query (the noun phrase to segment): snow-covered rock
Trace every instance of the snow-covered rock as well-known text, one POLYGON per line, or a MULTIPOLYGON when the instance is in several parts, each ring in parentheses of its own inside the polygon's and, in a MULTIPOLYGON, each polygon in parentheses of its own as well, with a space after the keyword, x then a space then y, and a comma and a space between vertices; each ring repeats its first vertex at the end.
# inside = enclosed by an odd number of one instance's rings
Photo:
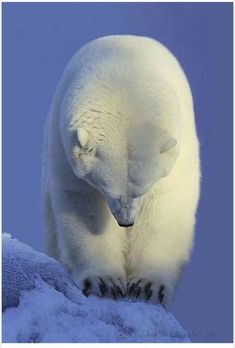
POLYGON ((29 290, 35 288, 35 277, 39 277, 60 292, 61 292, 72 301, 76 301, 81 295, 72 279, 62 265, 55 260, 41 253, 34 250, 29 246, 20 242, 16 239, 12 239, 10 234, 3 233, 2 246, 3 251, 2 268, 3 289, 2 304, 3 310, 9 307, 14 307, 18 306, 20 294, 22 290, 29 290))
POLYGON ((37 251, 13 238, 7 234, 3 234, 3 294, 2 298, 3 308, 3 342, 59 342, 63 343, 76 342, 189 342, 188 336, 170 312, 164 310, 161 306, 149 304, 142 302, 134 302, 128 299, 117 301, 109 299, 101 299, 94 296, 85 297, 77 287, 65 269, 56 261, 37 251))

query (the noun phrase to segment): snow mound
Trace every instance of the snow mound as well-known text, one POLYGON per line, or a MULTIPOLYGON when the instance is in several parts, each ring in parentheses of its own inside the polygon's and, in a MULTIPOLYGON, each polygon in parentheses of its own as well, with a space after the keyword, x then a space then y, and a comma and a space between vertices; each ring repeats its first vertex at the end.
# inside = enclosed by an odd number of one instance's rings
POLYGON ((92 296, 86 298, 76 286, 65 269, 56 261, 41 253, 35 251, 30 247, 4 233, 3 238, 3 316, 2 320, 3 326, 3 342, 8 343, 18 342, 57 343, 86 342, 190 342, 186 333, 170 312, 164 310, 161 306, 126 300, 115 301, 110 299, 102 299, 92 296))
POLYGON ((55 260, 41 253, 34 250, 29 246, 20 242, 16 239, 12 239, 10 234, 4 233, 2 241, 3 256, 2 261, 2 304, 3 310, 9 307, 18 307, 20 294, 22 290, 29 290, 35 288, 35 277, 39 276, 47 283, 52 286, 71 300, 76 302, 77 298, 82 296, 76 287, 76 285, 62 265, 55 260))

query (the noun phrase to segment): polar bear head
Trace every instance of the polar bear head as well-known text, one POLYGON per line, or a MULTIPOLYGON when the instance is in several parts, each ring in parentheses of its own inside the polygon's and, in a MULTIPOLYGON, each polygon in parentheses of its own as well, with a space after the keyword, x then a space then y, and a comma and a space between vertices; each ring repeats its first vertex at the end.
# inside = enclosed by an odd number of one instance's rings
POLYGON ((120 226, 127 227, 133 225, 136 217, 141 207, 142 198, 146 195, 152 186, 162 178, 168 175, 175 162, 177 156, 176 145, 178 141, 165 130, 152 126, 146 127, 146 125, 132 128, 130 127, 120 127, 114 123, 109 125, 109 129, 97 126, 96 128, 88 127, 78 127, 73 133, 72 148, 70 152, 72 155, 72 168, 77 177, 81 178, 100 191, 104 196, 110 209, 120 226))

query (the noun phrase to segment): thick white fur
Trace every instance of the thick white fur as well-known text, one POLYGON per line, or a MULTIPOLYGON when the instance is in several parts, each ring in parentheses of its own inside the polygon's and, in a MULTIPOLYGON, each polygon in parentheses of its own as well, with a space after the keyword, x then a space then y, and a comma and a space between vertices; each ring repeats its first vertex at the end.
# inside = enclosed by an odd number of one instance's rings
POLYGON ((151 282, 151 293, 147 293, 150 302, 162 302, 166 307, 171 304, 182 267, 188 259, 192 248, 196 209, 199 197, 200 166, 199 159, 199 145, 195 128, 193 105, 190 89, 183 71, 175 58, 163 45, 149 38, 130 36, 111 36, 94 40, 78 51, 69 63, 64 73, 55 93, 46 127, 45 138, 43 183, 47 237, 47 248, 49 255, 58 259, 68 268, 80 287, 84 287, 84 280, 88 278, 91 284, 90 291, 100 295, 99 277, 103 278, 108 286, 108 293, 113 291, 112 284, 122 283, 124 290, 129 280, 129 286, 138 282, 139 298, 146 298, 146 283, 151 282), (122 224, 134 223, 133 227, 125 228, 119 226, 116 219, 122 224), (165 296, 159 296, 159 290, 165 296))

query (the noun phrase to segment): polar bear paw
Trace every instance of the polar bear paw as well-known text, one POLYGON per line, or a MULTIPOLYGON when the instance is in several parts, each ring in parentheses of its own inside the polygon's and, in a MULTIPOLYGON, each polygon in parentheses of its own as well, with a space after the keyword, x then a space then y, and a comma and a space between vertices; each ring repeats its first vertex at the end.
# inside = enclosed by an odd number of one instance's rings
POLYGON ((167 280, 154 279, 148 278, 150 279, 142 278, 132 278, 127 284, 127 295, 129 298, 148 301, 148 302, 161 304, 165 308, 169 308, 173 300, 174 294, 174 286, 167 280))
POLYGON ((112 298, 116 300, 122 298, 126 297, 126 291, 125 282, 123 278, 116 276, 118 277, 112 276, 107 276, 89 275, 82 280, 81 285, 82 293, 87 297, 90 295, 96 295, 100 297, 107 297, 112 298))

